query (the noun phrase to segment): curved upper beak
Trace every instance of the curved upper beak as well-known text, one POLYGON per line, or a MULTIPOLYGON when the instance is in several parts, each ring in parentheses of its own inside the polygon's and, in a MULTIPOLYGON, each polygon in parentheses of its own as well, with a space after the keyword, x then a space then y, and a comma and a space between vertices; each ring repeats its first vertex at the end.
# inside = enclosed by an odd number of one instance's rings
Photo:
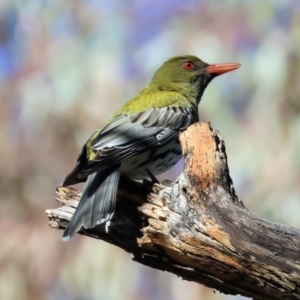
POLYGON ((208 74, 211 74, 216 76, 232 71, 237 69, 241 67, 241 64, 237 63, 221 63, 217 64, 211 64, 207 67, 205 69, 208 74))

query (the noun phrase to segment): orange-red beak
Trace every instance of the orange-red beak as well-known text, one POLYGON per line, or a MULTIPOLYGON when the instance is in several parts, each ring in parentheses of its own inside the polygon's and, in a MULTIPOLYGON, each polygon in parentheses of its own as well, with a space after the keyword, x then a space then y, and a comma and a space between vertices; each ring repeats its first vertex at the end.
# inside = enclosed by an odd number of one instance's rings
POLYGON ((237 63, 221 63, 217 64, 212 64, 205 68, 206 72, 209 74, 216 75, 216 76, 232 71, 237 69, 241 67, 241 64, 237 63))

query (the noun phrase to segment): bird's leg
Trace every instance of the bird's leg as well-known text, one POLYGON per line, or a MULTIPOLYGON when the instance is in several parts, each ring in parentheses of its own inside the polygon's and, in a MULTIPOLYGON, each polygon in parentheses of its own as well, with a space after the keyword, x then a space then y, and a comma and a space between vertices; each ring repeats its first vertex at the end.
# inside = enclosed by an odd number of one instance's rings
POLYGON ((151 180, 152 184, 159 183, 158 179, 155 177, 149 169, 146 169, 146 171, 151 180))

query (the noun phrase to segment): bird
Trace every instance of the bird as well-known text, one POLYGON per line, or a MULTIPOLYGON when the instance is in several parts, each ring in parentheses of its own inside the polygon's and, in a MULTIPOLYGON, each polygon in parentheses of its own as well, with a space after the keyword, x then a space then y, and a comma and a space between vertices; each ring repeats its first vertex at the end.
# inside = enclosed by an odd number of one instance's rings
POLYGON ((63 234, 62 240, 67 241, 82 228, 89 229, 111 220, 114 213, 119 179, 122 174, 134 180, 139 180, 149 178, 154 180, 156 175, 163 173, 176 164, 182 156, 179 134, 192 124, 199 121, 198 106, 204 91, 214 77, 238 69, 241 65, 237 63, 229 63, 209 64, 192 55, 183 55, 174 57, 166 61, 155 73, 149 85, 141 91, 118 111, 99 129, 92 134, 82 148, 74 168, 66 177, 61 186, 70 186, 81 182, 85 182, 81 198, 75 211, 63 234))

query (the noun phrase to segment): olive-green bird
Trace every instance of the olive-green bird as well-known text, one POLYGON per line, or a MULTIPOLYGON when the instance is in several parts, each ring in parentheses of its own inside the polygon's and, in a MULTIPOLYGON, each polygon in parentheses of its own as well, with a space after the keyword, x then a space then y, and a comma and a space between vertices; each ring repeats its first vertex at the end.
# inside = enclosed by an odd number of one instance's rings
POLYGON ((78 206, 63 235, 63 240, 68 240, 83 227, 88 230, 111 219, 115 211, 116 196, 120 174, 136 179, 150 178, 164 172, 173 166, 181 157, 181 148, 178 137, 180 132, 199 120, 198 113, 198 105, 205 89, 212 79, 219 75, 239 68, 241 64, 233 63, 213 64, 209 65, 191 54, 172 58, 163 64, 154 75, 148 87, 144 89, 134 98, 122 107, 117 113, 89 138, 83 147, 74 169, 65 179, 63 186, 67 186, 86 181, 84 189, 78 206))

